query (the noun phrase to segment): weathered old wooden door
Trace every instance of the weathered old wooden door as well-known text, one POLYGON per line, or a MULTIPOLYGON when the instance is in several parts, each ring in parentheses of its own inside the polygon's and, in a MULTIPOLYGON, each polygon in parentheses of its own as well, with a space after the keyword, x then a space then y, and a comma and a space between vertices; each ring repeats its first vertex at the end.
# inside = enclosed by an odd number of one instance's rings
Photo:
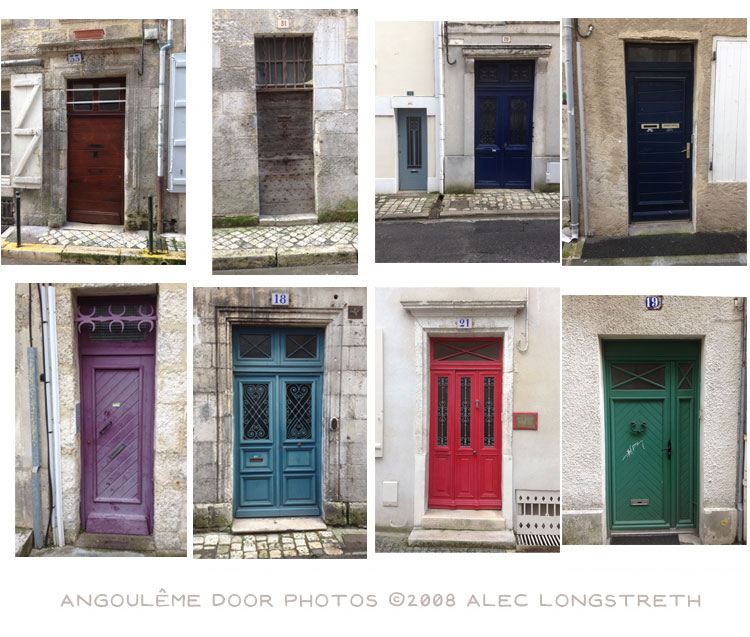
POLYGON ((646 221, 691 219, 692 170, 693 48, 691 44, 627 44, 625 49, 627 80, 628 142, 628 165, 630 216, 632 222, 646 221))
POLYGON ((234 452, 234 517, 313 516, 321 514, 321 471, 323 332, 318 329, 265 329, 244 327, 234 329, 233 344, 235 437, 234 452))
POLYGON ((428 506, 432 508, 473 509, 501 509, 501 404, 502 340, 486 338, 482 339, 432 339, 431 344, 430 425, 428 506))
POLYGON ((137 535, 150 535, 153 530, 153 473, 154 403, 155 299, 146 297, 80 298, 75 320, 79 337, 79 351, 81 390, 81 442, 82 448, 81 523, 86 532, 137 535))
POLYGON ((475 69, 475 188, 531 188, 531 153, 532 149, 534 61, 476 61, 475 69))
POLYGON ((67 92, 68 136, 67 169, 68 173, 67 214, 68 221, 91 223, 122 224, 124 219, 124 175, 125 79, 92 79, 70 81, 67 92))
POLYGON ((610 530, 625 530, 691 528, 696 527, 698 442, 699 358, 700 343, 696 341, 610 341, 604 343, 607 462, 608 519, 610 530))
POLYGON ((426 109, 398 109, 398 148, 399 170, 399 190, 427 190, 427 120, 426 109))

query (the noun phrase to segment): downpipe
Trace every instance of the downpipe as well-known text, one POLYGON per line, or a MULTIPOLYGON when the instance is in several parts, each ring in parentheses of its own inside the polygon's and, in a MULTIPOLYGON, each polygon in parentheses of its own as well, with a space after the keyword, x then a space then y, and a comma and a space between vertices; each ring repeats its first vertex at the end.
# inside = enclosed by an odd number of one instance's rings
POLYGON ((441 195, 445 193, 445 105, 444 82, 443 49, 446 45, 444 38, 444 22, 438 22, 435 35, 437 39, 436 64, 437 90, 439 108, 439 117, 438 132, 439 136, 438 149, 439 190, 441 195))
POLYGON ((166 54, 173 46, 173 19, 167 20, 167 42, 159 49, 159 79, 158 110, 157 171, 158 193, 157 232, 160 236, 163 232, 163 201, 164 179, 164 150, 165 120, 166 86, 166 54))
POLYGON ((579 237, 579 215, 577 157, 575 107, 575 90, 573 70, 573 20, 567 17, 563 22, 564 61, 565 75, 565 84, 567 99, 568 132, 569 146, 569 173, 570 179, 571 229, 572 239, 576 241, 579 237))
POLYGON ((742 298, 742 329, 741 362, 740 397, 738 444, 737 476, 736 495, 738 519, 737 528, 737 543, 744 544, 744 534, 745 514, 743 494, 744 490, 743 486, 746 444, 747 424, 747 360, 746 356, 747 338, 747 298, 742 298))

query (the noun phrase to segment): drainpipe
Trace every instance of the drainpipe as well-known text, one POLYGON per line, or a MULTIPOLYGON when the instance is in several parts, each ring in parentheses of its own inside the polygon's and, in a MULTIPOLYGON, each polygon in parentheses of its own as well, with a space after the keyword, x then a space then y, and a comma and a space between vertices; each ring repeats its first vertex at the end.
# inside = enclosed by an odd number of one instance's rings
POLYGON ((573 240, 577 240, 579 236, 578 184, 577 165, 576 132, 573 63, 572 59, 573 43, 573 19, 565 18, 563 26, 564 61, 566 87, 568 123, 569 155, 570 194, 571 206, 571 232, 573 240))
POLYGON ((444 170, 445 146, 445 108, 443 54, 444 41, 443 38, 443 22, 437 22, 435 32, 436 43, 435 60, 436 85, 439 107, 438 138, 438 164, 439 190, 440 194, 444 194, 444 183, 445 179, 444 170))
POLYGON ((577 75, 578 97, 580 120, 580 141, 581 163, 581 183, 583 218, 583 230, 584 236, 593 236, 593 232, 589 230, 588 216, 587 185, 586 143, 584 110, 583 87, 582 60, 582 54, 581 41, 576 42, 576 63, 577 75))
POLYGON ((737 540, 740 545, 744 543, 744 508, 743 489, 745 454, 745 440, 747 432, 746 416, 747 412, 747 391, 746 387, 747 377, 747 362, 746 358, 747 336, 747 298, 739 299, 742 304, 742 336, 741 359, 741 385, 739 419, 738 453, 737 474, 737 509, 738 513, 737 540))
POLYGON ((530 289, 526 288, 526 302, 524 307, 525 317, 525 333, 524 331, 525 344, 522 349, 520 338, 517 344, 517 349, 520 353, 524 353, 528 350, 529 344, 529 290, 530 289))
POLYGON ((173 47, 173 19, 167 20, 167 42, 160 48, 159 57, 159 86, 158 109, 157 171, 158 187, 158 203, 157 230, 158 234, 163 234, 163 201, 164 179, 164 146, 165 124, 166 82, 166 52, 173 47))
POLYGON ((29 59, 11 60, 3 61, 0 65, 3 68, 15 67, 20 66, 43 66, 43 60, 39 58, 32 58, 34 59, 29 59))

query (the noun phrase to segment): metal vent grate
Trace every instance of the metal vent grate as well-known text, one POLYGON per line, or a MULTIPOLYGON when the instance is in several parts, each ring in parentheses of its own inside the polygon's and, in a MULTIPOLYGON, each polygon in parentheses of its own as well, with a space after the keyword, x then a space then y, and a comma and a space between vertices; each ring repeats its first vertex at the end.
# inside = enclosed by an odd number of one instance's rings
POLYGON ((558 547, 560 547, 560 535, 544 535, 522 534, 516 534, 516 542, 518 546, 558 547))
POLYGON ((544 544, 540 539, 525 543, 537 545, 559 546, 559 542, 561 527, 561 500, 559 491, 529 490, 516 490, 516 511, 515 530, 517 537, 532 536, 539 538, 543 536, 550 536, 551 544, 544 544))
POLYGON ((156 320, 154 306, 149 303, 113 304, 88 304, 79 306, 75 320, 79 332, 88 334, 91 341, 143 341, 149 332, 153 331, 156 320))

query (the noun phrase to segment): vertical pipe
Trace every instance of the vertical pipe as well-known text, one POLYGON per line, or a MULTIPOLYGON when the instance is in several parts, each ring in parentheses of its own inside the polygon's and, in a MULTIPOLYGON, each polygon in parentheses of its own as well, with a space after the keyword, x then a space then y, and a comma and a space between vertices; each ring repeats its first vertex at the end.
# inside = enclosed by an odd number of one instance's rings
POLYGON ((148 249, 149 253, 153 253, 154 249, 153 248, 153 195, 149 193, 148 198, 148 249))
POLYGON ((173 19, 167 20, 167 42, 160 48, 159 55, 159 73, 158 112, 157 117, 158 121, 157 144, 157 171, 158 193, 157 230, 160 235, 163 231, 163 201, 164 179, 164 137, 166 128, 165 123, 166 81, 166 52, 172 48, 173 44, 173 19))
POLYGON ((582 59, 582 53, 581 42, 576 42, 576 60, 578 95, 578 106, 580 117, 580 141, 581 163, 581 183, 583 218, 583 232, 584 236, 593 236, 589 229, 588 216, 587 193, 586 145, 583 88, 582 59))
POLYGON ((436 40, 435 63, 435 82, 436 94, 438 98, 438 112, 439 116, 438 127, 438 147, 437 151, 438 157, 437 167, 439 182, 439 193, 444 195, 445 169, 445 106, 443 52, 443 48, 445 44, 443 36, 443 21, 435 22, 435 36, 436 40))
POLYGON ((744 544, 744 518, 745 514, 743 481, 745 468, 745 452, 747 428, 747 328, 747 298, 742 298, 742 322, 740 396, 739 421, 738 444, 737 473, 737 494, 736 492, 738 517, 737 532, 737 543, 744 544))
POLYGON ((55 537, 57 546, 64 546, 65 542, 64 535, 62 508, 61 442, 60 437, 59 392, 58 362, 56 316, 56 301, 54 285, 47 284, 47 302, 49 317, 48 331, 50 339, 50 362, 51 374, 50 381, 52 401, 52 414, 54 447, 53 452, 55 459, 55 475, 53 481, 55 493, 55 518, 56 522, 55 537))
POLYGON ((570 200, 571 206, 571 228, 572 238, 577 240, 579 236, 578 182, 577 169, 576 126, 575 118, 574 79, 572 58, 573 54, 573 28, 572 19, 566 18, 563 22, 564 61, 567 101, 569 152, 570 200))
POLYGON ((21 247, 21 192, 18 188, 15 191, 15 199, 16 207, 15 211, 16 223, 16 243, 17 247, 21 247))
MULTIPOLYGON (((41 491, 41 450, 37 363, 37 349, 30 346, 27 350, 27 378, 29 393, 29 399, 32 457, 32 507, 33 527, 34 547, 38 549, 43 547, 43 529, 41 491)), ((30 323, 32 317, 28 315, 30 323)))

